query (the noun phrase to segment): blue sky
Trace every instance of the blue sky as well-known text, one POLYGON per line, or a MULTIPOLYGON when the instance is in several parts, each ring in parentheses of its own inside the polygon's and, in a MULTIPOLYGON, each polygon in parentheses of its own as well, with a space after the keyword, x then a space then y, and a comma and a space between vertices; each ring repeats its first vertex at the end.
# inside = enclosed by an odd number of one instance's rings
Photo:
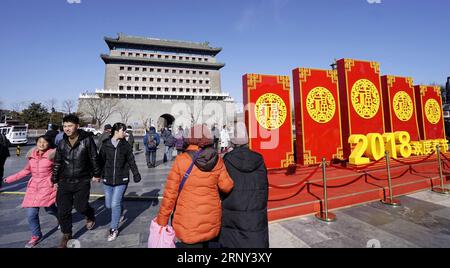
POLYGON ((115 37, 119 33, 159 38, 202 42, 209 41, 212 46, 224 48, 217 60, 227 64, 222 70, 222 90, 229 93, 238 101, 242 101, 242 75, 246 73, 258 73, 290 75, 292 69, 297 67, 328 68, 334 58, 351 58, 380 61, 382 73, 413 77, 416 84, 444 83, 450 72, 450 1, 444 0, 237 0, 218 1, 208 0, 83 0, 79 3, 68 4, 74 0, 1 0, 0 8, 0 99, 6 109, 22 101, 45 101, 52 98, 59 100, 76 99, 80 92, 103 88, 104 64, 98 55, 108 52, 103 36, 115 37))

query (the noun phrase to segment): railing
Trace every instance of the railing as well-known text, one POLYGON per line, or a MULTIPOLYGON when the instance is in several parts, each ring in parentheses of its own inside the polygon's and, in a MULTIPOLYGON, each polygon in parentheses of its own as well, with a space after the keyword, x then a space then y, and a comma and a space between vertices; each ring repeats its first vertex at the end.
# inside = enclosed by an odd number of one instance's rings
POLYGON ((37 137, 43 135, 48 131, 44 129, 28 129, 28 137, 37 137))
POLYGON ((82 98, 100 98, 99 94, 113 94, 136 95, 146 95, 169 96, 187 96, 192 97, 190 96, 201 97, 223 97, 224 99, 233 101, 233 100, 228 93, 217 93, 219 92, 201 93, 174 92, 168 91, 169 92, 161 91, 134 91, 132 92, 116 90, 96 89, 94 93, 81 93, 79 97, 82 98))

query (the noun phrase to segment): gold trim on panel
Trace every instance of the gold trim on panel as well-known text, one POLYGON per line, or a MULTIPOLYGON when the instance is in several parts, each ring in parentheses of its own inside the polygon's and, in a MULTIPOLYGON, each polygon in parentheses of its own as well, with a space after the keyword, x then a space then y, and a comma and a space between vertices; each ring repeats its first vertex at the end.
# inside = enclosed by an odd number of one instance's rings
POLYGON ((433 86, 434 90, 438 96, 441 96, 441 90, 440 86, 434 86, 434 88, 433 86))
POLYGON ((277 83, 283 85, 283 90, 291 91, 290 90, 290 81, 289 76, 277 76, 277 83))
POLYGON ((338 148, 337 149, 336 154, 333 154, 332 159, 337 159, 342 160, 344 159, 343 154, 343 149, 344 148, 340 147, 338 148))
POLYGON ((427 90, 427 86, 422 86, 421 84, 420 89, 420 93, 422 97, 426 95, 427 90))
POLYGON ((284 169, 285 168, 289 167, 289 165, 294 164, 294 162, 295 164, 294 157, 293 153, 286 153, 286 158, 285 160, 281 160, 281 165, 284 169))
POLYGON ((389 89, 393 87, 394 82, 395 84, 396 78, 397 77, 392 76, 387 76, 387 81, 389 89))
POLYGON ((370 63, 370 67, 374 70, 376 74, 380 74, 380 66, 378 62, 373 61, 371 62, 370 63))
POLYGON ((347 72, 351 71, 351 70, 355 65, 355 60, 353 59, 344 59, 345 65, 345 69, 347 72))
POLYGON ((251 90, 255 90, 258 84, 262 82, 262 75, 256 74, 248 74, 247 77, 247 86, 249 91, 251 90))
POLYGON ((310 165, 316 164, 317 162, 317 157, 315 156, 311 156, 311 151, 309 150, 304 150, 304 164, 305 166, 310 165))
POLYGON ((305 68, 300 68, 298 69, 299 75, 299 81, 302 82, 306 82, 308 77, 311 76, 311 69, 305 68))
POLYGON ((413 78, 409 77, 406 77, 405 80, 408 85, 413 88, 413 78))
POLYGON ((338 77, 337 70, 327 70, 327 77, 332 79, 332 83, 334 84, 337 84, 338 80, 338 77))

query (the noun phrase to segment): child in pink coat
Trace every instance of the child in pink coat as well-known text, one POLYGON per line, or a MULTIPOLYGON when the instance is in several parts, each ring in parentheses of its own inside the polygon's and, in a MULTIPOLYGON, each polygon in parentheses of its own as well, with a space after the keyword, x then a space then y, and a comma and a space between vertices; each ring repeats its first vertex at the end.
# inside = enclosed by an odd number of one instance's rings
POLYGON ((44 207, 47 213, 57 217, 56 196, 57 186, 51 182, 53 164, 53 160, 55 155, 55 149, 51 149, 53 146, 53 142, 51 138, 47 136, 41 136, 36 139, 37 146, 29 151, 27 155, 28 162, 24 169, 4 179, 4 183, 12 183, 30 174, 32 175, 28 183, 26 192, 22 207, 27 209, 27 213, 29 226, 32 233, 32 237, 25 247, 30 248, 38 244, 42 238, 42 233, 40 228, 39 215, 39 211, 40 207, 44 207))

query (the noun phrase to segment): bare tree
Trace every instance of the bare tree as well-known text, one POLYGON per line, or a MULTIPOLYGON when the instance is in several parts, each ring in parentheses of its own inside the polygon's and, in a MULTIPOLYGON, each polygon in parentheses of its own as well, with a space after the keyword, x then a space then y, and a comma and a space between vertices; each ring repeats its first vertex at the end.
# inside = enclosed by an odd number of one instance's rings
POLYGON ((132 110, 130 106, 122 105, 120 105, 117 110, 121 117, 121 122, 127 125, 128 125, 129 118, 130 118, 132 114, 132 110))
POLYGON ((67 114, 70 114, 74 112, 75 108, 75 101, 71 99, 66 99, 68 100, 64 100, 62 104, 62 111, 67 114))
POLYGON ((193 125, 198 124, 202 123, 203 122, 199 122, 200 117, 202 114, 202 110, 200 109, 199 108, 197 112, 196 112, 194 108, 194 112, 192 112, 190 113, 191 119, 191 126, 195 126, 193 125))
POLYGON ((144 127, 145 130, 147 130, 149 126, 149 122, 150 123, 146 114, 141 114, 140 117, 141 122, 144 127))
POLYGON ((53 110, 56 110, 57 103, 58 103, 57 99, 53 98, 50 99, 45 102, 45 105, 47 109, 49 112, 53 112, 53 110))
POLYGON ((28 106, 28 103, 25 101, 21 101, 23 102, 16 102, 11 105, 11 107, 12 111, 20 113, 18 112, 20 112, 28 106))
POLYGON ((62 111, 67 114, 72 114, 70 113, 74 112, 76 102, 72 99, 67 99, 63 101, 62 107, 62 111))
POLYGON ((90 98, 83 101, 85 106, 84 112, 88 115, 92 117, 92 118, 98 125, 98 127, 102 126, 108 119, 118 108, 119 100, 110 98, 90 98))

